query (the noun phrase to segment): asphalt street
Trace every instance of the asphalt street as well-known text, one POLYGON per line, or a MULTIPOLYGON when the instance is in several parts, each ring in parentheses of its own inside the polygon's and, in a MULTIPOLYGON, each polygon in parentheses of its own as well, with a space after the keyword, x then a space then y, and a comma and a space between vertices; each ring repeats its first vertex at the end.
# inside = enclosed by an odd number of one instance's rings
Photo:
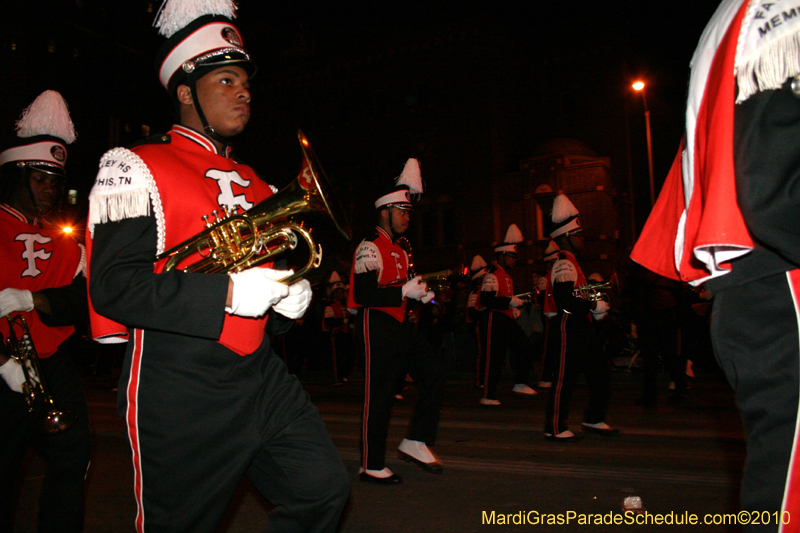
MULTIPOLYGON (((542 430, 547 390, 534 397, 512 396, 510 382, 501 383, 499 396, 502 406, 490 407, 478 405, 479 392, 471 386, 468 376, 454 374, 448 383, 436 451, 446 466, 443 475, 431 475, 394 457, 394 449, 403 437, 416 392, 412 383, 405 386, 404 399, 396 404, 389 437, 387 466, 405 478, 401 485, 388 487, 362 483, 358 478, 358 443, 363 381, 356 379, 344 387, 332 387, 325 376, 305 376, 302 382, 319 409, 352 477, 352 494, 339 531, 347 533, 523 531, 695 531, 705 533, 739 531, 737 525, 701 523, 728 521, 721 514, 737 512, 739 478, 746 450, 731 388, 714 372, 698 375, 686 400, 678 406, 668 404, 665 382, 657 408, 643 408, 634 403, 640 392, 641 374, 615 372, 609 423, 623 430, 619 436, 610 438, 588 433, 579 443, 553 443, 544 440, 542 430), (644 511, 669 523, 661 525, 631 523, 637 515, 623 511, 639 498, 644 511), (701 522, 696 525, 679 525, 694 516, 701 522), (579 523, 587 519, 601 522, 592 526, 579 523)), ((95 444, 86 497, 86 533, 132 532, 135 513, 130 455, 122 423, 117 414, 113 380, 86 379, 95 444)), ((244 479, 220 531, 231 533, 263 531, 270 507, 244 479)), ((45 463, 33 452, 27 458, 14 532, 35 532, 36 499, 45 463)), ((582 383, 576 390, 570 423, 577 433, 589 390, 582 383)))

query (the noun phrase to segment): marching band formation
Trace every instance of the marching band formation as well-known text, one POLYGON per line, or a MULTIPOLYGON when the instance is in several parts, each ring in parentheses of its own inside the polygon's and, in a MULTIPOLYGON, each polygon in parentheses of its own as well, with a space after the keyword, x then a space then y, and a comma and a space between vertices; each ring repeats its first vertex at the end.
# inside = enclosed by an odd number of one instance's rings
MULTIPOLYGON (((126 344, 117 400, 132 452, 137 531, 215 531, 244 475, 273 504, 268 531, 335 531, 350 494, 350 477, 316 409, 271 343, 307 315, 314 290, 305 275, 321 265, 323 249, 309 226, 332 223, 346 239, 351 232, 306 137, 298 133, 304 163, 296 180, 281 192, 233 154, 232 139, 247 127, 251 110, 250 81, 257 71, 234 22, 237 7, 231 0, 166 0, 154 24, 165 39, 157 58, 159 80, 177 109, 178 119, 169 131, 104 153, 90 198, 85 244, 51 222, 63 192, 68 147, 77 137, 62 95, 46 90, 21 114, 16 143, 0 152, 0 253, 5 267, 0 271, 0 446, 0 531, 12 530, 14 482, 28 447, 41 451, 48 464, 39 502, 38 531, 81 531, 84 486, 91 451, 88 412, 79 370, 67 353, 67 341, 88 317, 92 339, 103 344, 126 344), (306 266, 291 268, 297 253, 308 253, 306 266)), ((512 393, 524 396, 548 395, 541 436, 550 442, 575 443, 587 432, 614 439, 621 431, 608 423, 612 372, 606 356, 610 335, 618 334, 608 294, 615 286, 581 270, 584 231, 578 210, 565 194, 554 195, 548 243, 538 276, 518 293, 512 280, 523 235, 512 223, 490 262, 476 255, 469 268, 418 275, 407 233, 423 183, 419 160, 408 159, 401 173, 374 199, 375 231, 355 244, 350 273, 330 272, 324 278, 319 325, 335 386, 348 384, 356 367, 363 373, 364 394, 360 434, 360 482, 392 486, 404 480, 385 465, 392 406, 407 378, 419 389, 406 435, 396 446, 396 456, 431 474, 442 474, 447 466, 434 452, 444 394, 446 362, 429 325, 446 291, 462 293, 464 329, 474 338, 476 403, 497 410, 506 354, 513 372, 512 393), (590 395, 576 433, 568 425, 574 387, 580 373, 586 374, 590 395)), ((750 175, 792 198, 797 149, 761 140, 771 128, 797 129, 800 65, 751 67, 750 78, 737 77, 737 95, 729 73, 758 59, 762 44, 756 36, 738 48, 733 34, 719 32, 700 41, 717 59, 695 65, 691 87, 691 128, 730 132, 728 140, 686 138, 688 157, 679 157, 633 257, 668 281, 707 282, 727 305, 713 330, 724 369, 740 395, 751 456, 743 484, 743 506, 763 511, 796 507, 795 447, 799 373, 796 310, 796 234, 773 240, 768 194, 722 218, 724 193, 734 200, 754 196, 750 175), (757 322, 765 332, 779 320, 791 342, 775 345, 776 332, 742 334, 757 322), (729 174, 710 174, 694 160, 727 162, 729 174), (775 366, 749 373, 767 343, 775 366), (761 322, 744 313, 733 298, 763 312, 761 322), (780 81, 768 86, 762 70, 772 67, 780 81), (744 147, 732 158, 731 139, 744 147)), ((745 32, 762 7, 759 1, 725 0, 711 23, 718 29, 745 32)), ((670 361, 677 402, 685 390, 684 361, 670 361)), ((655 402, 653 359, 647 362, 643 406, 655 402)), ((771 56, 798 47, 776 37, 769 43, 771 56)), ((788 22, 780 35, 790 39, 800 33, 788 22)), ((786 202, 792 218, 797 203, 786 202)))

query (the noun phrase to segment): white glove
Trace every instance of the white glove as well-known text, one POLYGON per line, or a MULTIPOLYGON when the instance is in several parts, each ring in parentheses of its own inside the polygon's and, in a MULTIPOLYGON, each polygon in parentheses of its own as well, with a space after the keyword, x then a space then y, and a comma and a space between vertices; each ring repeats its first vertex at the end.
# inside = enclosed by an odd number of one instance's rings
POLYGON ((309 306, 312 299, 312 291, 310 281, 303 279, 289 286, 289 294, 278 302, 274 304, 272 308, 277 312, 290 319, 297 319, 303 316, 309 306))
POLYGON ((425 295, 420 298, 420 301, 424 304, 426 304, 430 302, 435 297, 435 293, 431 291, 427 291, 425 295))
POLYGON ((509 305, 510 308, 517 308, 522 306, 524 302, 519 298, 515 296, 511 298, 509 305))
POLYGON ((290 287, 271 278, 279 279, 291 274, 287 271, 276 271, 269 269, 255 267, 244 271, 230 274, 233 284, 232 304, 226 310, 229 314, 246 317, 260 317, 266 314, 267 310, 289 294, 290 287))
POLYGON ((597 300, 596 302, 595 309, 591 310, 594 320, 598 321, 602 320, 608 316, 608 312, 610 309, 610 305, 606 301, 602 300, 597 300))
POLYGON ((21 290, 12 288, 8 288, 0 291, 0 318, 15 312, 28 312, 34 309, 33 297, 31 291, 27 290, 21 290))
POLYGON ((20 393, 22 392, 22 384, 25 383, 25 378, 23 370, 20 364, 14 359, 10 359, 0 367, 0 375, 12 391, 20 393))
POLYGON ((402 296, 405 298, 420 300, 427 295, 428 292, 426 283, 421 281, 421 276, 416 276, 404 284, 402 288, 402 296))

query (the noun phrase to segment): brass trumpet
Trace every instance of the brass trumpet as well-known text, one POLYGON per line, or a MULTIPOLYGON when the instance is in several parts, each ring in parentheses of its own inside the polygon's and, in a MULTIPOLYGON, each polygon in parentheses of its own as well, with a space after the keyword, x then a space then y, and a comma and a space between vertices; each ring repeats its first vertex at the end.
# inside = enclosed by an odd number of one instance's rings
POLYGON ((158 255, 156 261, 167 259, 164 271, 178 268, 186 272, 213 273, 237 272, 271 260, 283 252, 295 250, 301 237, 306 242, 309 252, 309 257, 305 265, 280 281, 288 285, 305 276, 308 271, 319 266, 322 260, 322 246, 314 242, 304 217, 316 214, 326 215, 345 239, 350 240, 351 236, 343 211, 329 184, 316 155, 302 131, 298 131, 298 138, 303 155, 303 163, 299 174, 294 181, 282 190, 243 213, 236 213, 234 209, 224 208, 222 212, 213 211, 214 221, 210 221, 208 215, 202 217, 207 226, 201 233, 158 255), (186 260, 196 254, 201 257, 188 265, 186 260))
POLYGON ((614 289, 614 284, 610 281, 605 282, 592 282, 573 290, 573 295, 580 298, 591 301, 603 300, 607 302, 609 297, 601 291, 614 289))
POLYGON ((425 282, 428 286, 428 290, 432 291, 443 290, 449 287, 449 284, 447 278, 455 272, 452 270, 443 270, 424 274, 409 274, 407 278, 397 280, 383 284, 378 285, 379 288, 398 287, 403 285, 410 280, 417 276, 421 277, 421 282, 425 282))
POLYGON ((518 294, 514 295, 514 297, 518 298, 525 303, 529 303, 533 302, 533 300, 539 296, 540 292, 537 288, 536 290, 518 294))
POLYGON ((17 361, 22 368, 25 379, 21 389, 30 413, 41 409, 45 410, 45 415, 39 426, 40 431, 47 433, 57 433, 70 428, 77 421, 77 417, 72 411, 61 411, 56 408, 52 397, 49 393, 43 379, 39 363, 39 358, 33 343, 25 318, 21 315, 12 316, 8 314, 7 318, 9 325, 9 336, 5 344, 10 357, 17 361), (22 332, 18 337, 14 327, 20 328, 22 332))
POLYGON ((456 272, 456 271, 448 269, 420 275, 421 281, 426 282, 429 290, 434 292, 444 290, 449 288, 449 283, 448 278, 456 272))
POLYGON ((406 252, 408 259, 408 271, 406 280, 398 280, 379 286, 382 287, 396 286, 414 278, 419 275, 422 282, 427 283, 429 290, 435 292, 449 288, 448 277, 456 272, 452 270, 444 270, 422 274, 417 274, 414 265, 414 257, 412 248, 409 240, 404 235, 394 241, 406 252))

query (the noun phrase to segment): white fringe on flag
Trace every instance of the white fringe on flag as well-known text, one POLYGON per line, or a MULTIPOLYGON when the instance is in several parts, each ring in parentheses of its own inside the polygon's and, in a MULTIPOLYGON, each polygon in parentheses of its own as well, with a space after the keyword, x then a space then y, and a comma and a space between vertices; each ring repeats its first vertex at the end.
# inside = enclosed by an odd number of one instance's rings
POLYGON ((741 103, 760 91, 779 89, 787 79, 800 75, 800 7, 776 3, 772 0, 751 0, 744 18, 738 38, 735 66, 735 72, 738 88, 736 103, 741 103), (775 25, 775 18, 780 22, 775 25))
POLYGON ((759 55, 737 66, 736 78, 739 90, 736 101, 737 104, 743 102, 751 96, 761 91, 780 88, 787 79, 800 75, 800 33, 795 33, 786 36, 769 44, 761 51, 759 55))

